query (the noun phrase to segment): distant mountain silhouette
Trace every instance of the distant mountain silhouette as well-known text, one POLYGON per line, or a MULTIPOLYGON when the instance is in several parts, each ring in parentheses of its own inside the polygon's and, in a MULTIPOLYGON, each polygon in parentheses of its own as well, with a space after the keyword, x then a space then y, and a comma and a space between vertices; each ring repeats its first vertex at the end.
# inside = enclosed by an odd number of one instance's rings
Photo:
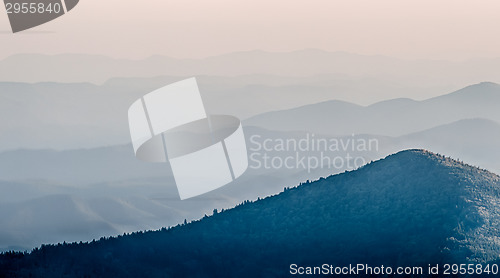
POLYGON ((254 202, 247 202, 234 208, 189 224, 154 232, 139 233, 82 244, 63 244, 56 246, 43 246, 30 254, 8 253, 0 256, 0 276, 33 277, 80 277, 84 276, 103 277, 277 277, 288 276, 290 263, 305 266, 320 266, 325 263, 341 266, 358 263, 391 266, 425 266, 430 263, 499 263, 500 244, 498 240, 500 225, 500 176, 424 150, 408 150, 395 154, 357 170, 306 183, 294 188, 285 189, 283 193, 254 202))
POLYGON ((496 173, 500 173, 500 162, 498 158, 500 155, 500 123, 489 120, 476 118, 477 119, 466 119, 451 123, 452 124, 443 125, 419 132, 406 135, 393 139, 392 143, 392 147, 396 150, 408 148, 422 148, 431 150, 435 152, 444 153, 454 158, 460 159, 477 166, 487 169, 496 173))
POLYGON ((456 62, 429 60, 406 60, 377 55, 360 55, 341 51, 331 52, 314 49, 306 49, 290 52, 269 52, 257 50, 231 53, 199 59, 179 59, 156 55, 141 60, 116 59, 99 55, 71 54, 50 55, 36 54, 20 54, 9 57, 0 61, 0 81, 32 82, 88 82, 101 83, 113 77, 146 77, 166 75, 175 76, 211 75, 226 76, 261 74, 280 76, 298 77, 331 74, 339 78, 346 77, 355 78, 361 81, 371 79, 397 86, 401 84, 415 89, 429 87, 435 88, 440 87, 450 89, 449 85, 460 86, 478 82, 485 79, 500 82, 500 59, 479 59, 461 62, 456 62), (11 69, 18 67, 25 69, 22 74, 11 69), (68 65, 80 65, 75 68, 68 65))
MULTIPOLYGON (((176 76, 165 76, 153 78, 115 78, 102 85, 95 85, 87 83, 38 83, 34 84, 5 82, 0 82, 0 131, 3 135, 0 139, 0 151, 22 148, 37 149, 45 148, 62 149, 90 148, 128 143, 130 141, 126 113, 131 103, 151 91, 184 78, 176 76)), ((285 77, 266 75, 249 75, 233 77, 199 76, 198 78, 204 101, 210 114, 222 114, 233 115, 243 119, 267 112, 286 109, 336 99, 361 99, 367 103, 372 103, 381 99, 389 98, 402 92, 410 94, 411 90, 404 86, 396 87, 371 80, 360 81, 349 79, 340 79, 329 76, 297 77, 285 77), (366 97, 366 92, 370 92, 370 96, 366 97)))
MULTIPOLYGON (((373 84, 365 87, 357 82, 332 80, 321 76, 305 78, 274 77, 257 75, 227 78, 210 76, 200 77, 200 86, 209 114, 229 114, 245 119, 245 125, 253 125, 276 131, 308 131, 321 134, 328 130, 328 135, 343 136, 359 133, 390 136, 400 136, 468 118, 483 118, 500 122, 500 113, 497 108, 500 104, 500 86, 493 83, 483 83, 465 88, 455 93, 422 101, 401 98, 380 102, 366 107, 343 101, 333 100, 346 95, 373 93, 386 87, 373 84)), ((166 84, 182 79, 182 77, 159 77, 148 79, 115 79, 100 86, 87 83, 70 84, 52 83, 0 83, 0 151, 22 149, 53 149, 60 150, 98 147, 130 143, 126 113, 131 103, 145 94, 166 84)))
POLYGON ((246 120, 245 124, 278 131, 308 131, 321 134, 328 130, 331 135, 362 134, 373 134, 389 136, 400 136, 465 119, 472 118, 482 118, 500 122, 500 85, 489 82, 479 83, 446 95, 422 101, 415 101, 407 99, 396 99, 378 103, 365 107, 337 101, 331 101, 308 105, 288 110, 265 113, 246 120))

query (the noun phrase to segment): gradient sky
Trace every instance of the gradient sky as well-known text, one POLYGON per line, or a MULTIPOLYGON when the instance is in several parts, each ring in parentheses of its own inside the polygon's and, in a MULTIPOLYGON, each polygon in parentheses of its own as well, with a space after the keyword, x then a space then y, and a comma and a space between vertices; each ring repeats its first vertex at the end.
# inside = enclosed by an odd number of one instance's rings
POLYGON ((148 0, 134 1, 112 0, 81 0, 79 5, 67 15, 27 32, 12 35, 5 11, 0 13, 0 59, 18 53, 75 53, 100 54, 120 58, 142 58, 157 54, 183 58, 198 58, 238 51, 252 50, 256 49, 281 52, 310 48, 316 48, 331 51, 344 51, 362 54, 377 54, 411 59, 416 58, 458 60, 485 57, 500 57, 500 36, 498 36, 500 1, 496 0, 465 1, 461 0, 387 0, 371 1, 347 0, 343 1, 327 0, 251 0, 177 0, 148 0))

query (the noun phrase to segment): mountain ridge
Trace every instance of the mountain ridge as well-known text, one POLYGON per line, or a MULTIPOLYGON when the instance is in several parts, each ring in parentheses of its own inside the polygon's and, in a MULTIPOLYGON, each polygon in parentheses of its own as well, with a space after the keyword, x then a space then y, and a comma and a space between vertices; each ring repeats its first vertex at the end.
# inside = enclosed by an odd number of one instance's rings
MULTIPOLYGON (((103 55, 75 54, 70 53, 53 55, 39 54, 20 54, 7 57, 0 61, 0 72, 5 80, 32 82, 36 80, 43 81, 86 81, 100 84, 111 77, 137 77, 167 75, 196 75, 214 73, 218 75, 230 76, 253 73, 263 73, 294 76, 307 76, 317 74, 332 73, 347 76, 377 76, 387 78, 396 77, 402 81, 417 85, 418 80, 409 76, 418 76, 420 83, 432 84, 436 86, 446 83, 448 88, 453 84, 464 84, 477 82, 479 77, 491 78, 498 82, 498 59, 480 60, 471 60, 459 62, 428 60, 410 60, 378 55, 368 55, 337 51, 332 52, 315 49, 305 49, 289 52, 249 51, 236 52, 202 58, 190 59, 176 58, 159 55, 138 59, 128 59, 108 57, 103 55), (28 74, 21 76, 8 69, 13 65, 28 65, 32 66, 45 65, 52 62, 53 70, 36 75, 28 74), (432 77, 445 71, 449 73, 438 81, 432 77), (67 66, 77 63, 81 68, 67 66), (244 67, 240 62, 245 60, 244 67)), ((30 73, 41 68, 26 69, 30 73)))
POLYGON ((477 84, 441 96, 420 101, 414 101, 407 99, 396 99, 379 102, 368 106, 358 106, 345 103, 342 107, 338 107, 338 102, 323 102, 301 106, 296 108, 270 112, 265 113, 248 118, 244 120, 244 124, 279 131, 295 131, 299 130, 320 133, 325 130, 330 130, 332 135, 359 134, 374 134, 388 136, 400 136, 468 118, 484 118, 500 122, 500 115, 497 108, 500 103, 500 85, 491 82, 477 84))
MULTIPOLYGON (((440 98, 447 98, 453 96, 464 95, 468 96, 472 94, 477 94, 477 92, 474 92, 473 89, 486 89, 492 88, 500 91, 500 84, 492 82, 487 81, 474 84, 470 85, 458 90, 451 92, 435 97, 423 100, 414 100, 416 99, 401 97, 403 98, 396 98, 379 101, 369 105, 361 105, 347 101, 339 100, 331 100, 319 102, 311 104, 304 105, 289 109, 286 109, 268 112, 268 113, 272 113, 281 112, 289 110, 296 110, 318 105, 326 105, 330 103, 342 103, 365 108, 368 108, 392 102, 416 103, 429 101, 440 98)), ((483 90, 478 93, 485 93, 483 90)), ((488 90, 486 93, 490 93, 488 90)), ((266 112, 262 114, 267 114, 266 112)))
POLYGON ((21 276, 59 276, 63 273, 70 277, 92 272, 94 276, 115 275, 130 277, 140 275, 176 277, 182 274, 194 277, 253 277, 258 276, 281 277, 287 275, 290 264, 315 265, 327 262, 336 265, 355 263, 381 264, 396 266, 425 266, 429 263, 499 263, 500 246, 497 232, 500 227, 500 176, 428 151, 412 149, 400 152, 369 164, 356 170, 305 183, 293 188, 286 188, 282 193, 253 202, 246 202, 233 208, 192 223, 154 232, 141 232, 84 244, 66 244, 35 249, 31 254, 7 253, 0 256, 0 265, 5 275, 14 274, 21 276))

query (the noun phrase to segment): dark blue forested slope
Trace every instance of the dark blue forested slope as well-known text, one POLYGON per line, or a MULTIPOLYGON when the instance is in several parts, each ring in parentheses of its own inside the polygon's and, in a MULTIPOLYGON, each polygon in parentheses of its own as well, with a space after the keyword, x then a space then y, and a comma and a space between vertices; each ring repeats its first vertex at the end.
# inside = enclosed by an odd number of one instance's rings
POLYGON ((333 176, 286 190, 281 194, 254 202, 250 202, 192 223, 160 231, 140 233, 83 244, 65 244, 57 246, 45 246, 26 255, 9 253, 0 257, 0 276, 77 277, 91 276, 114 277, 288 277, 290 264, 315 266, 325 263, 339 265, 362 263, 391 266, 414 266, 432 263, 498 262, 500 251, 500 179, 497 175, 427 151, 410 150, 398 153, 354 171, 333 176))

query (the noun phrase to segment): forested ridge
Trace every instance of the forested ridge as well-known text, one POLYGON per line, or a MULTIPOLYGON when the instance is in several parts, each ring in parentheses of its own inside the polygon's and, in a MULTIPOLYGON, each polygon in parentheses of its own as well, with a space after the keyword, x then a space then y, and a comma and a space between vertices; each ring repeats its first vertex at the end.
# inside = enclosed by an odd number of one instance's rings
POLYGON ((433 263, 498 263, 500 252, 500 178, 492 173, 437 154, 422 150, 407 150, 369 164, 357 170, 332 176, 285 189, 282 193, 252 202, 248 201, 232 209, 218 212, 197 221, 155 231, 141 232, 85 243, 64 243, 57 245, 45 245, 28 253, 10 252, 0 255, 0 277, 288 277, 290 264, 315 266, 326 263, 334 265, 365 264, 399 266, 426 266, 433 263))

